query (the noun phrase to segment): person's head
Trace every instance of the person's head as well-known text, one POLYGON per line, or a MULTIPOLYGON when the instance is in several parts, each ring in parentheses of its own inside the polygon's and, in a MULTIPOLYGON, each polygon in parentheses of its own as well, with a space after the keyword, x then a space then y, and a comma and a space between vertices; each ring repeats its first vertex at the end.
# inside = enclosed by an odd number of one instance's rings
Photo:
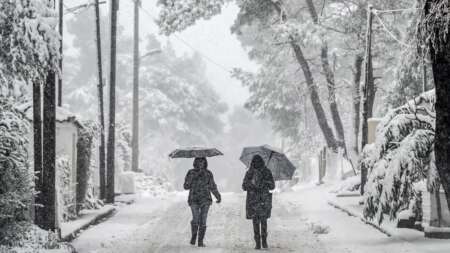
POLYGON ((261 169, 265 167, 265 163, 263 159, 260 155, 257 155, 253 156, 251 163, 250 168, 257 169, 261 169))
POLYGON ((207 164, 207 159, 204 157, 198 157, 194 159, 194 161, 193 165, 195 169, 207 169, 208 163, 207 164))

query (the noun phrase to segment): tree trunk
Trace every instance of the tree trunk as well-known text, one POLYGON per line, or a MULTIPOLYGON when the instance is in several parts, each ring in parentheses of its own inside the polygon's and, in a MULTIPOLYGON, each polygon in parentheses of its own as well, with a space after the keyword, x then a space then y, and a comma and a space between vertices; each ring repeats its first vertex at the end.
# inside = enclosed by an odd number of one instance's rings
POLYGON ((117 0, 111 0, 111 33, 110 56, 110 79, 109 114, 109 127, 108 132, 107 155, 107 184, 106 203, 114 203, 115 195, 114 181, 115 177, 115 112, 115 96, 116 74, 116 45, 117 23, 117 0))
POLYGON ((135 172, 139 170, 139 59, 139 10, 140 0, 135 0, 134 5, 134 37, 133 64, 134 62, 133 71, 133 95, 132 128, 132 159, 131 170, 135 172))
POLYGON ((365 64, 365 80, 363 88, 363 100, 362 123, 362 132, 361 149, 367 144, 368 132, 368 124, 367 120, 373 116, 373 106, 375 94, 375 87, 373 74, 372 55, 371 44, 372 46, 372 23, 373 17, 372 8, 369 4, 368 9, 369 16, 368 14, 367 29, 366 43, 365 64))
POLYGON ((63 9, 64 5, 63 0, 59 0, 59 26, 60 42, 60 46, 59 50, 61 57, 59 61, 60 74, 58 77, 58 106, 62 106, 62 81, 63 61, 63 56, 62 58, 63 52, 63 23, 64 13, 63 9))
POLYGON ((346 144, 343 124, 340 115, 336 99, 336 86, 335 82, 334 73, 331 68, 329 64, 328 57, 328 48, 325 41, 321 49, 321 53, 322 67, 325 74, 328 85, 327 84, 329 95, 329 102, 330 110, 332 118, 336 131, 339 141, 338 145, 344 150, 344 154, 346 157, 347 152, 346 148, 346 144))
POLYGON ((354 115, 353 120, 353 125, 354 143, 354 147, 353 147, 355 154, 359 154, 359 140, 360 120, 361 118, 360 115, 361 97, 360 90, 362 70, 362 66, 364 59, 359 53, 355 58, 354 67, 355 70, 354 75, 354 81, 353 108, 354 115))
POLYGON ((42 210, 41 205, 43 205, 42 188, 43 173, 42 168, 42 119, 41 82, 34 82, 33 85, 33 134, 34 156, 34 162, 35 184, 35 190, 37 193, 34 200, 35 204, 35 209, 34 220, 35 224, 41 226, 43 219, 42 215, 42 210))
POLYGON ((56 187, 55 182, 56 176, 55 165, 56 149, 55 151, 56 119, 56 101, 55 97, 56 95, 55 91, 56 85, 56 76, 54 72, 49 72, 44 88, 43 113, 43 148, 43 170, 42 177, 43 177, 41 189, 42 195, 42 201, 43 205, 42 212, 43 219, 41 224, 43 229, 54 231, 57 229, 56 224, 56 187))
MULTIPOLYGON (((303 53, 301 46, 297 44, 294 38, 290 37, 290 44, 295 54, 296 59, 302 69, 306 81, 310 96, 311 102, 313 106, 318 122, 320 128, 323 134, 328 147, 336 153, 338 149, 338 143, 334 135, 333 131, 328 123, 325 112, 322 106, 314 80, 308 63, 303 53)), ((286 21, 287 18, 280 5, 280 2, 275 2, 268 0, 266 1, 270 1, 275 10, 280 14, 282 21, 286 21)))
MULTIPOLYGON (((322 68, 324 72, 326 80, 328 84, 327 86, 329 94, 329 102, 330 110, 332 118, 339 141, 338 145, 344 150, 344 155, 347 154, 345 137, 343 124, 340 115, 336 99, 336 86, 334 73, 330 66, 328 56, 328 49, 327 42, 323 40, 321 50, 321 56, 322 68)), ((312 0, 306 0, 308 7, 309 12, 314 22, 317 26, 319 23, 319 18, 316 9, 312 0)))
POLYGON ((106 187, 105 162, 105 128, 104 109, 103 78, 102 57, 101 40, 100 19, 99 0, 95 0, 95 7, 96 29, 97 58, 98 70, 98 95, 99 117, 99 131, 100 135, 99 137, 100 141, 99 148, 99 174, 100 194, 100 199, 105 199, 106 187))
POLYGON ((310 70, 309 65, 305 58, 301 47, 291 38, 290 43, 294 51, 296 58, 298 62, 302 68, 309 92, 311 101, 318 121, 319 126, 323 132, 328 147, 332 149, 335 153, 337 151, 338 145, 332 130, 329 125, 323 108, 318 94, 317 87, 314 82, 312 74, 310 70))
POLYGON ((436 164, 441 184, 445 192, 446 197, 449 210, 450 210, 450 161, 449 157, 450 147, 450 81, 450 43, 448 43, 443 50, 436 52, 432 46, 430 46, 430 51, 432 63, 432 68, 436 92, 436 102, 435 106, 436 112, 436 125, 435 146, 436 164))
MULTIPOLYGON (((368 119, 372 117, 374 97, 375 97, 375 88, 373 75, 372 56, 371 46, 372 40, 372 22, 373 16, 372 7, 370 4, 367 11, 368 12, 367 27, 366 44, 365 61, 365 80, 363 88, 363 99, 362 122, 362 131, 361 148, 363 149, 367 143, 368 139, 368 119)), ((365 194, 364 193, 364 188, 367 181, 368 170, 365 166, 361 166, 361 187, 360 185, 361 195, 365 194)))

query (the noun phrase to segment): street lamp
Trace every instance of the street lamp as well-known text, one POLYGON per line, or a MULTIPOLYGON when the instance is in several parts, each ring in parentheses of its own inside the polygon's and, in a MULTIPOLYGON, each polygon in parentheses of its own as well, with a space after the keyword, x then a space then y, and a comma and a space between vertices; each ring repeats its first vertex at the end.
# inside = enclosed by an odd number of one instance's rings
POLYGON ((137 55, 135 51, 134 64, 133 90, 133 98, 132 121, 132 165, 131 169, 135 172, 139 170, 139 70, 140 66, 139 61, 145 58, 162 52, 161 48, 155 48, 140 56, 136 57, 137 55))

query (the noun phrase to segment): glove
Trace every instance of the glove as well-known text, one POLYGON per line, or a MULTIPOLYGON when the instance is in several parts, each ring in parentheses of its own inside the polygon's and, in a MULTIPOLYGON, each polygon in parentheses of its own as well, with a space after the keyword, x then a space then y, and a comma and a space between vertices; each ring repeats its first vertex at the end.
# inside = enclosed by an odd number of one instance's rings
POLYGON ((221 197, 219 197, 218 199, 217 197, 216 203, 221 203, 221 197))

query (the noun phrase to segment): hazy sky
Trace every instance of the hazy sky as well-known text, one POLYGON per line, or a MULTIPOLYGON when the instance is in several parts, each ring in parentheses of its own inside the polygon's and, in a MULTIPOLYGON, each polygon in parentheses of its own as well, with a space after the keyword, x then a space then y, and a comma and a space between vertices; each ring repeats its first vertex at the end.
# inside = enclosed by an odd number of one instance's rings
MULTIPOLYGON (((210 20, 198 22, 195 26, 189 28, 176 36, 159 36, 162 41, 170 41, 173 45, 177 53, 182 54, 186 53, 191 54, 196 51, 203 55, 207 68, 207 76, 216 90, 225 102, 232 107, 236 105, 242 105, 248 96, 248 92, 246 88, 242 87, 239 81, 231 78, 228 71, 235 67, 239 67, 248 70, 256 70, 256 65, 248 59, 246 51, 241 47, 240 43, 235 36, 230 33, 230 27, 233 23, 238 11, 238 7, 233 4, 228 4, 224 9, 221 15, 216 16, 210 20)), ((140 28, 141 38, 145 38, 148 33, 158 34, 158 28, 153 21, 158 15, 158 11, 156 5, 156 0, 142 0, 142 8, 148 12, 140 11, 140 28)), ((125 27, 125 33, 132 35, 133 25, 133 0, 119 0, 120 4, 119 15, 119 24, 125 27)), ((90 0, 65 0, 66 7, 71 7, 88 2, 90 0)), ((101 5, 102 11, 109 11, 109 3, 101 5)), ((70 19, 73 14, 68 14, 65 19, 70 19)), ((66 36, 66 42, 70 41, 70 36, 66 36)), ((132 45, 130 45, 130 55, 132 52, 132 45)), ((145 49, 145 44, 140 46, 145 49)))

